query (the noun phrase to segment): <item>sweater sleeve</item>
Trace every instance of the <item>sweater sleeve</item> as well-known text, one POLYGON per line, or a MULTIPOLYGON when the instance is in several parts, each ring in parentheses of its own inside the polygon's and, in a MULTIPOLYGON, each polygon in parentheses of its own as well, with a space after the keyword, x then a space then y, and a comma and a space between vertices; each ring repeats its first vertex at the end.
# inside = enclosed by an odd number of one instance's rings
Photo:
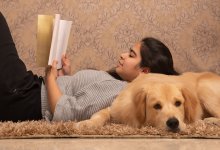
MULTIPOLYGON (((93 75, 89 74, 91 83, 87 83, 87 79, 80 81, 82 82, 84 81, 88 84, 80 83, 80 85, 85 85, 80 87, 82 88, 77 88, 73 94, 72 90, 74 89, 68 88, 69 87, 73 87, 74 82, 67 82, 70 83, 67 87, 65 86, 65 89, 61 88, 62 91, 66 91, 64 93, 59 100, 56 106, 53 118, 54 121, 58 121, 62 120, 65 121, 70 120, 79 121, 84 120, 89 118, 96 112, 111 105, 111 104, 118 94, 124 87, 126 83, 105 75, 103 77, 102 73, 99 78, 93 76, 94 80, 90 77, 93 75)), ((63 81, 59 83, 63 85, 64 85, 63 81)), ((61 79, 64 80, 66 79, 61 79)))
MULTIPOLYGON (((64 76, 58 77, 57 82, 58 85, 61 91, 64 95, 64 97, 71 96, 71 95, 73 96, 72 98, 74 99, 74 94, 81 89, 87 84, 88 84, 90 79, 85 77, 84 73, 88 71, 80 71, 78 72, 72 76, 64 76), (88 80, 85 80, 86 79, 88 80)), ((53 117, 50 111, 50 109, 48 101, 46 88, 44 84, 42 84, 41 93, 41 99, 42 115, 45 120, 52 120, 52 116, 53 117)), ((63 98, 62 96, 60 99, 61 101, 63 98)), ((64 98, 65 99, 67 98, 64 98)))
POLYGON ((76 121, 78 119, 74 116, 77 116, 81 114, 79 113, 83 111, 83 108, 79 105, 77 104, 77 100, 74 96, 62 95, 56 106, 55 113, 54 111, 53 121, 58 121, 62 120, 65 121, 72 120, 76 121))

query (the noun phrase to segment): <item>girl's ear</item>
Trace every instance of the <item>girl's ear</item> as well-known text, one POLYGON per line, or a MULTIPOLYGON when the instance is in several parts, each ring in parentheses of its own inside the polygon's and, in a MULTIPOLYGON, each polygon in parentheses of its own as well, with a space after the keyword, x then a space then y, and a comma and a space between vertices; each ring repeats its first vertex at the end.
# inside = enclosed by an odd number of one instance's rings
POLYGON ((141 68, 143 73, 147 73, 145 74, 150 73, 150 68, 146 67, 142 67, 144 68, 141 68))

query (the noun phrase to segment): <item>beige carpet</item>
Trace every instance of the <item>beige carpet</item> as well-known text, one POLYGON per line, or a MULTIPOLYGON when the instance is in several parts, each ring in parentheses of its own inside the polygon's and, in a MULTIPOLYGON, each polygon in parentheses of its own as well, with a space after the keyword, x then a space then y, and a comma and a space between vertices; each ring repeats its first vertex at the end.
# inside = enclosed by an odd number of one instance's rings
POLYGON ((195 123, 187 126, 186 130, 184 132, 174 133, 161 130, 148 126, 140 129, 136 128, 129 127, 125 125, 117 124, 108 124, 101 128, 92 129, 88 129, 84 128, 79 130, 74 127, 75 122, 57 122, 35 121, 30 121, 14 123, 12 122, 0 122, 0 139, 11 138, 71 138, 128 138, 220 138, 220 121, 215 122, 208 120, 204 121, 198 121, 195 123))

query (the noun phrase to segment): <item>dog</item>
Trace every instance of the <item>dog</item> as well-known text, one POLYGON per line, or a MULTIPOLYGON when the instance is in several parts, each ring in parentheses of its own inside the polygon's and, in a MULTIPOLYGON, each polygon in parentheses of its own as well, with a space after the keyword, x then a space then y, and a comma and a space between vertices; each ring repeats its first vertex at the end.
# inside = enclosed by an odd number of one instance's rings
POLYGON ((158 128, 174 132, 183 131, 186 127, 186 125, 207 117, 213 117, 220 118, 220 77, 219 75, 209 72, 198 73, 188 72, 178 76, 150 73, 146 74, 142 73, 133 81, 128 84, 119 94, 110 107, 103 109, 96 113, 89 119, 77 123, 78 127, 86 126, 87 127, 101 127, 111 120, 111 122, 120 123, 139 128, 149 125, 158 128))

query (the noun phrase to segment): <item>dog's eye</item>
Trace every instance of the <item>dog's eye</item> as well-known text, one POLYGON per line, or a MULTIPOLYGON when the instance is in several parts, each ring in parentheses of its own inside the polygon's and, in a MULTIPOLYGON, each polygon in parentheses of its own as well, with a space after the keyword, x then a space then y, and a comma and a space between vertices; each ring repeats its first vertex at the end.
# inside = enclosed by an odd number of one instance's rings
POLYGON ((163 107, 159 104, 155 104, 154 107, 154 109, 161 109, 163 107))
POLYGON ((180 101, 176 101, 175 104, 176 107, 178 107, 182 104, 181 103, 180 101))

